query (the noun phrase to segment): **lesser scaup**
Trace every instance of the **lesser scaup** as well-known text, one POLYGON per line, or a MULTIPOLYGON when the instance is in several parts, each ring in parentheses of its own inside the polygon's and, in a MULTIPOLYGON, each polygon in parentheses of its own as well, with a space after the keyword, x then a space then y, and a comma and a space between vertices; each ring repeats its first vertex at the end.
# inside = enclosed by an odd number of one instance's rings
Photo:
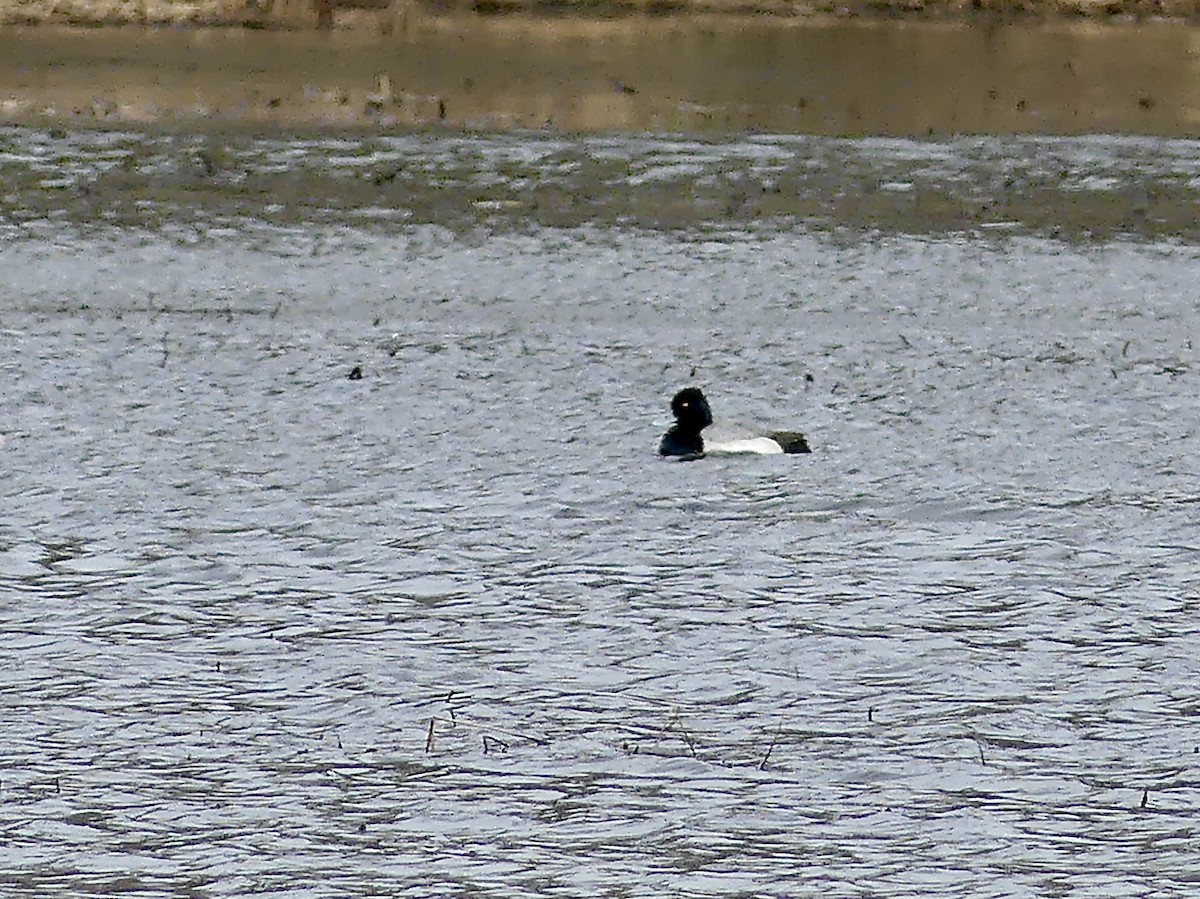
POLYGON ((699 458, 707 451, 737 453, 782 454, 799 454, 812 452, 805 438, 799 432, 779 431, 757 436, 716 442, 707 448, 700 432, 714 422, 707 398, 699 388, 690 387, 679 390, 670 403, 676 422, 661 439, 659 454, 666 457, 699 458))

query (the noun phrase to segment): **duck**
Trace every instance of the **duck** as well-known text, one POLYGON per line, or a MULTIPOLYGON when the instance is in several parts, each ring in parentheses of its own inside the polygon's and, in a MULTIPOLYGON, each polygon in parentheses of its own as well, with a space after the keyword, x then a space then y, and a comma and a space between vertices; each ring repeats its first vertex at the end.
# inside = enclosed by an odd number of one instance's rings
POLYGON ((701 458, 708 452, 774 454, 809 454, 812 450, 803 434, 795 431, 775 431, 764 434, 714 442, 707 446, 700 432, 714 423, 711 408, 703 391, 696 387, 687 387, 678 391, 671 400, 670 407, 676 422, 661 439, 659 450, 660 456, 687 460, 701 458))

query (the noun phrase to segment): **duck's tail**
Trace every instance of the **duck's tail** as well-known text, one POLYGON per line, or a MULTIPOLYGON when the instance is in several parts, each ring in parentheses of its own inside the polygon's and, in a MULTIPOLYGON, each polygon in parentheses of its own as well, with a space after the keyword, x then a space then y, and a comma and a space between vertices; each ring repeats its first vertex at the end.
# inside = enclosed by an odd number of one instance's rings
POLYGON ((805 438, 801 433, 795 432, 779 431, 781 432, 774 432, 770 435, 782 448, 784 453, 791 454, 811 453, 811 449, 805 438))

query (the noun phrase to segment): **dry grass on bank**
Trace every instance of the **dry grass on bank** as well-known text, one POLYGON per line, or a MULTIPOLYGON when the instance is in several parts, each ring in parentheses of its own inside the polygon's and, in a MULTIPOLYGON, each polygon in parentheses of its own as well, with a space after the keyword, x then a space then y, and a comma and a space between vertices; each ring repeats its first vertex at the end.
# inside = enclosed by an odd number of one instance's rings
MULTIPOLYGON (((1200 0, 327 0, 335 6, 337 27, 378 27, 381 17, 394 10, 379 11, 373 7, 404 5, 407 14, 430 15, 453 13, 609 16, 631 15, 746 14, 792 17, 894 18, 963 21, 1000 18, 1035 21, 1079 19, 1120 23, 1159 19, 1200 22, 1200 0)), ((0 24, 15 25, 63 24, 92 27, 118 25, 181 26, 214 26, 295 29, 316 27, 315 0, 0 0, 0 24)))

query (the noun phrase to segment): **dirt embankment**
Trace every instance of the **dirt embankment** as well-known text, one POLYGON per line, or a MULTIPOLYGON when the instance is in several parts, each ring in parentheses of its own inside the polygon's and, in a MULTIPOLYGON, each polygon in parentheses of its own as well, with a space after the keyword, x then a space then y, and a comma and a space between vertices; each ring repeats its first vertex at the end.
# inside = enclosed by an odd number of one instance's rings
POLYGON ((1200 0, 0 0, 0 25, 71 24, 85 26, 128 25, 175 26, 220 26, 278 29, 304 29, 333 24, 339 27, 393 28, 397 17, 469 12, 484 14, 528 14, 566 16, 595 16, 720 14, 789 17, 895 18, 922 20, 965 21, 974 19, 1063 20, 1077 19, 1121 23, 1160 19, 1200 22, 1200 0))

